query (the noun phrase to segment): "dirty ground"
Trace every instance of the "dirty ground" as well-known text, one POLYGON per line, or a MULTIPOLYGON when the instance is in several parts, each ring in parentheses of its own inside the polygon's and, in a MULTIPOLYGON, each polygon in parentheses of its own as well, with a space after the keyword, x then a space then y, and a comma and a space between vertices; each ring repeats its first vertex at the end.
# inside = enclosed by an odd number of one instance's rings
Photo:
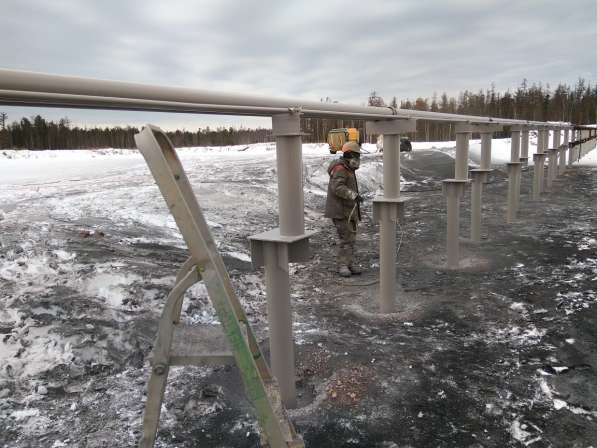
MULTIPOLYGON (((470 199, 467 193, 461 210, 464 270, 453 272, 444 270, 445 209, 440 180, 453 175, 453 158, 440 150, 418 150, 402 155, 403 195, 409 199, 399 231, 398 313, 382 317, 376 313, 378 250, 378 229, 371 221, 371 202, 381 183, 381 159, 377 154, 363 157, 359 183, 368 200, 357 244, 363 275, 344 280, 334 274, 334 229, 322 216, 326 183, 325 164, 328 159, 323 150, 305 154, 306 226, 319 232, 312 239, 312 262, 290 266, 300 406, 289 412, 308 447, 426 448, 431 447, 597 447, 597 231, 595 227, 597 172, 587 167, 570 168, 538 202, 530 202, 531 170, 523 172, 520 219, 514 225, 505 225, 506 171, 498 166, 484 192, 483 242, 477 246, 467 241, 470 199)), ((102 171, 61 180, 2 185, 0 211, 0 447, 133 447, 139 437, 148 367, 146 358, 151 348, 161 307, 187 251, 143 162, 131 155, 109 154, 103 157, 130 157, 102 171)), ((182 158, 249 318, 267 352, 267 326, 263 271, 252 271, 246 237, 277 225, 275 164, 271 147, 257 157, 220 154, 204 157, 185 152, 182 158)), ((258 429, 235 368, 190 368, 172 368, 156 447, 259 447, 258 429)), ((198 284, 187 294, 182 317, 189 323, 216 322, 204 288, 198 284)))

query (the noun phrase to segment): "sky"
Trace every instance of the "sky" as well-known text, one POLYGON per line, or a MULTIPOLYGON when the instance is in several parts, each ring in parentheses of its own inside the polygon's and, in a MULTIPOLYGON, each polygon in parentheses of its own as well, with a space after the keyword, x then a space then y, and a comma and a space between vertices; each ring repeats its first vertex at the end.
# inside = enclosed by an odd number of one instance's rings
MULTIPOLYGON (((494 84, 497 91, 516 88, 525 77, 530 82, 573 84, 580 76, 594 83, 597 79, 597 49, 597 0, 501 0, 381 0, 355 1, 299 0, 291 1, 269 0, 101 0, 2 0, 0 7, 0 67, 14 69, 171 86, 180 86, 317 100, 328 97, 343 103, 363 104, 373 89, 389 102, 393 96, 402 99, 432 96, 434 92, 455 95, 465 89, 476 91, 494 84)), ((56 120, 67 115, 77 125, 141 125, 149 122, 168 129, 219 126, 271 127, 269 118, 208 116, 187 114, 9 107, 0 105, 11 121, 38 114, 56 120)))

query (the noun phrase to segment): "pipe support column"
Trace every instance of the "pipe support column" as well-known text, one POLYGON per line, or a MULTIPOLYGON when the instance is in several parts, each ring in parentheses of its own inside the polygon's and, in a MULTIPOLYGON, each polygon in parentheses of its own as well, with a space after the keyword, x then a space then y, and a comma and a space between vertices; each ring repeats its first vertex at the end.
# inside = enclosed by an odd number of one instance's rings
POLYGON ((285 405, 290 408, 296 407, 295 363, 293 334, 292 329, 292 313, 290 296, 288 245, 274 242, 267 242, 264 246, 265 278, 269 329, 270 361, 272 371, 278 382, 282 399, 285 405))
POLYGON ((520 161, 524 163, 525 165, 528 164, 529 152, 528 154, 529 146, 529 130, 527 127, 523 127, 523 129, 521 135, 521 144, 520 161))
POLYGON ((522 162, 511 162, 507 163, 509 179, 508 184, 508 190, 507 213, 506 219, 507 223, 511 223, 517 218, 519 189, 520 187, 519 180, 521 172, 522 162))
POLYGON ((471 241, 478 243, 480 241, 482 214, 482 198, 483 184, 487 183, 491 169, 491 162, 492 140, 493 133, 502 130, 504 126, 498 125, 477 125, 471 127, 472 132, 481 134, 481 161, 479 169, 473 169, 469 171, 472 180, 471 199, 471 241))
POLYGON ((511 132, 511 159, 508 168, 509 181, 508 186, 507 215, 506 223, 512 223, 516 216, 519 207, 520 197, 520 189, 522 168, 520 160, 521 142, 521 136, 522 128, 518 126, 513 126, 511 132))
POLYGON ((458 269, 460 260, 460 243, 459 239, 460 217, 459 208, 460 210, 460 200, 464 192, 465 187, 468 180, 448 179, 443 181, 443 193, 447 201, 447 231, 446 235, 447 255, 447 269, 458 269))
POLYGON ((542 153, 537 153, 533 155, 534 167, 533 185, 532 194, 532 200, 538 200, 542 191, 543 173, 545 162, 546 154, 542 153))
POLYGON ((511 134, 511 153, 510 162, 520 162, 521 135, 521 129, 519 128, 512 127, 511 134))
MULTIPOLYGON (((569 156, 568 163, 571 167, 576 160, 576 155, 577 147, 575 146, 571 146, 569 152, 569 156)), ((570 140, 569 144, 572 145, 576 140, 576 134, 574 129, 570 129, 570 140)))
POLYGON ((471 132, 458 132, 458 124, 456 127, 456 147, 455 170, 455 179, 466 180, 468 179, 468 170, 469 148, 469 141, 471 137, 471 132))
POLYGON ((533 177, 532 200, 538 200, 542 191, 542 186, 544 169, 545 155, 543 151, 544 145, 545 133, 543 129, 538 129, 537 134, 537 141, 536 152, 533 156, 534 165, 533 172, 533 177))
POLYGON ((471 241, 478 243, 481 241, 481 230, 482 208, 482 195, 483 185, 487 178, 491 170, 478 169, 474 169, 470 171, 472 183, 471 196, 471 241))
POLYGON ((491 154, 492 136, 492 132, 481 132, 481 158, 480 169, 487 170, 491 170, 491 154))
POLYGON ((545 191, 551 192, 552 190, 553 182, 556 177, 557 173, 557 162, 558 150, 554 148, 547 149, 548 162, 548 166, 547 177, 545 187, 545 191))
POLYGON ((541 142, 541 153, 545 155, 545 157, 543 160, 542 168, 539 173, 540 180, 539 185, 539 189, 540 193, 545 192, 545 184, 546 168, 545 161, 547 157, 547 153, 549 138, 549 130, 545 128, 541 130, 542 137, 541 142))
POLYGON ((559 175, 563 175, 566 170, 567 162, 567 153, 569 140, 568 139, 568 130, 564 129, 563 143, 560 147, 559 162, 559 167, 558 171, 559 175))
POLYGON ((276 158, 278 179, 279 227, 250 237, 252 262, 255 269, 264 265, 268 314, 270 357, 271 370, 278 383, 283 404, 287 408, 296 408, 295 363, 295 354, 292 327, 292 313, 290 293, 289 262, 304 262, 310 259, 309 238, 314 232, 304 230, 304 209, 302 147, 299 113, 292 112, 272 117, 273 134, 276 139, 276 158))
POLYGON ((561 175, 565 173, 566 167, 566 147, 563 146, 558 149, 558 157, 559 165, 557 169, 558 175, 561 175))
POLYGON ((480 132, 479 127, 469 124, 458 123, 455 128, 456 134, 456 145, 455 174, 454 179, 447 179, 443 181, 443 193, 446 198, 447 204, 447 231, 446 235, 447 241, 447 269, 457 269, 460 261, 460 242, 459 238, 460 222, 460 200, 465 190, 468 178, 469 141, 473 132, 480 132))
POLYGON ((373 202, 373 220, 380 223, 380 285, 379 306, 380 312, 385 314, 395 312, 396 306, 397 285, 396 272, 397 268, 396 235, 397 222, 403 217, 404 200, 400 198, 400 134, 416 131, 416 120, 393 120, 389 121, 382 121, 366 122, 367 134, 383 134, 383 196, 375 198, 373 202))

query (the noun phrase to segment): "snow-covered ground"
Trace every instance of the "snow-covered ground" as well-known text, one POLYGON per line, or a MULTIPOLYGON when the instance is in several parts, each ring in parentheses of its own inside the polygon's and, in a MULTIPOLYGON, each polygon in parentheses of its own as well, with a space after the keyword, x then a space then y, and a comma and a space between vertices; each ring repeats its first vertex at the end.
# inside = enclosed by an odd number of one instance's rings
MULTIPOLYGON (((0 153, 0 226, 31 219, 30 225, 21 236, 20 252, 6 254, 0 261, 0 282, 18 281, 22 288, 15 295, 42 293, 59 271, 63 274, 62 284, 98 297, 114 310, 126 309, 122 302, 128 287, 142 280, 139 276, 124 272, 117 263, 96 266, 93 275, 80 277, 81 264, 76 254, 60 249, 61 241, 52 237, 53 222, 79 223, 82 232, 99 233, 122 231, 136 227, 147 232, 122 238, 122 244, 167 242, 180 247, 185 247, 172 217, 163 203, 143 158, 136 150, 103 149, 99 150, 39 151, 17 151, 5 150, 0 153), (44 238, 54 238, 49 249, 40 248, 37 243, 44 238), (34 209, 36 216, 28 216, 34 209)), ((250 235, 262 229, 253 221, 238 218, 269 214, 274 225, 276 210, 275 143, 211 148, 180 148, 178 152, 192 182, 196 187, 209 223, 217 236, 236 234, 250 235), (248 198, 243 197, 243 183, 262 190, 262 194, 248 198)), ((30 337, 32 344, 16 364, 10 360, 14 375, 32 376, 72 357, 72 347, 68 345, 57 346, 49 328, 32 330, 30 337)), ((325 196, 328 176, 325 169, 331 157, 325 144, 304 144, 306 193, 325 196)), ((375 193, 381 183, 381 155, 377 154, 375 145, 366 144, 359 179, 365 192, 375 193)), ((250 262, 250 257, 245 244, 219 238, 221 252, 244 262, 250 262)), ((494 139, 492 143, 492 164, 498 166, 508 161, 510 156, 510 139, 494 139)), ((413 142, 413 151, 436 150, 454 157, 456 142, 413 142)), ((20 348, 0 341, 0 379, 6 372, 6 364, 20 348)), ((18 319, 18 312, 5 304, 0 309, 0 323, 18 319)), ((480 140, 472 140, 470 144, 470 163, 480 162, 480 140)), ((585 166, 597 166, 597 151, 593 151, 578 163, 585 166)), ((158 291, 149 287, 145 292, 146 297, 152 297, 158 291)), ((534 154, 536 142, 532 138, 529 152, 534 154)), ((167 277, 149 282, 169 282, 167 277)), ((0 287, 0 295, 6 294, 6 290, 0 287)), ((321 217, 315 214, 310 220, 321 217)))
MULTIPOLYGON (((172 285, 174 269, 185 256, 184 244, 142 157, 136 150, 109 149, 66 151, 0 151, 0 422, 11 422, 11 431, 19 431, 26 447, 31 437, 45 437, 46 446, 85 446, 68 440, 70 418, 77 419, 77 428, 91 431, 84 415, 119 415, 108 423, 138 428, 147 367, 141 357, 134 366, 115 365, 150 346, 155 330, 154 324, 165 294, 172 285), (98 381, 94 376, 112 367, 117 373, 98 381), (62 416, 58 422, 51 419, 58 413, 62 416)), ((227 265, 238 268, 232 280, 252 322, 257 323, 262 340, 267 332, 263 277, 251 270, 246 237, 277 225, 277 192, 274 143, 215 148, 182 148, 178 151, 227 265)), ((324 226, 321 207, 328 180, 326 169, 331 157, 325 144, 304 144, 303 148, 307 227, 320 229, 324 226)), ((511 344, 518 350, 523 346, 534 346, 545 337, 545 330, 526 323, 511 327, 479 328, 469 334, 471 343, 511 344)), ((421 178, 415 170, 437 154, 443 160, 454 156, 456 142, 413 142, 413 154, 403 154, 403 188, 427 184, 429 179, 421 178)), ((383 158, 374 145, 364 145, 363 163, 358 175, 362 190, 370 198, 380 190, 383 158)), ((205 289, 199 284, 191 290, 183 314, 189 322, 212 322, 216 319, 208 303, 205 289)), ((556 296, 567 316, 575 316, 597 301, 594 290, 562 291, 556 296)), ((295 332, 299 346, 329 330, 318 327, 317 318, 303 314, 295 317, 295 332)), ((562 269, 573 274, 571 282, 583 281, 596 273, 594 262, 573 258, 562 269)), ((516 440, 531 442, 534 431, 513 415, 503 420, 516 440)), ((509 161, 511 139, 492 140, 492 164, 498 167, 509 161)), ((298 303, 310 294, 327 292, 306 284, 294 286, 293 297, 298 303)), ((576 247, 581 255, 597 250, 595 238, 583 228, 586 234, 576 247)), ((166 427, 182 420, 175 409, 165 409, 163 422, 166 427)), ((470 164, 480 162, 480 140, 470 141, 470 164)), ((539 276, 542 266, 515 269, 512 275, 539 276)), ((515 301, 510 311, 529 317, 531 307, 515 301)), ((597 151, 592 151, 578 165, 597 167, 597 151)), ((545 394, 561 409, 566 403, 547 387, 545 394)), ((413 234, 423 231, 436 214, 418 222, 413 234)), ((128 435, 122 446, 133 445, 136 435, 127 429, 128 435)), ((535 152, 536 142, 532 135, 529 156, 535 152)), ((254 431, 243 423, 236 432, 254 431)), ((597 418, 594 410, 586 410, 588 417, 597 418)), ((427 205, 431 213, 436 213, 434 204, 427 205)), ((453 162, 443 164, 451 171, 453 162)))
MULTIPOLYGON (((59 181, 76 181, 82 178, 91 178, 104 177, 116 172, 129 170, 133 173, 146 169, 144 160, 137 150, 109 149, 98 150, 68 150, 54 151, 4 150, 0 152, 0 185, 25 185, 31 183, 59 181)), ((267 160, 275 159, 275 143, 270 143, 260 144, 214 147, 179 148, 178 153, 183 162, 202 161, 211 165, 228 161, 249 161, 257 159, 267 160)), ((511 139, 492 139, 492 165, 503 165, 510 161, 510 153, 511 139)), ((412 142, 413 150, 439 150, 454 157, 456 141, 443 141, 441 142, 412 142)), ((329 159, 330 155, 327 150, 327 144, 303 144, 303 154, 305 158, 318 157, 329 159)), ((479 164, 481 159, 481 143, 479 139, 471 139, 469 145, 469 155, 471 164, 479 164)), ((577 163, 582 166, 597 166, 597 152, 593 151, 577 163)), ((529 164, 532 164, 532 157, 536 152, 536 134, 531 131, 529 146, 529 164)), ((375 144, 364 144, 363 149, 370 154, 378 151, 375 144)))

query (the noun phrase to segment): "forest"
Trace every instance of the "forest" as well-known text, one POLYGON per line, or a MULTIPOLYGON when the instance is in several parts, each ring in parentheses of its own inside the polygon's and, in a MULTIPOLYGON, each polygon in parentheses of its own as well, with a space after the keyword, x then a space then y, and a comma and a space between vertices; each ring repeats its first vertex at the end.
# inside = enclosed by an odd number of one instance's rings
MULTIPOLYGON (((400 101, 399 108, 404 109, 543 121, 565 121, 577 124, 597 124, 597 87, 580 77, 574 86, 560 83, 554 90, 548 85, 530 84, 525 80, 513 91, 498 92, 493 85, 488 89, 475 92, 465 90, 456 97, 435 93, 430 97, 419 97, 413 100, 407 99, 400 101)), ((134 127, 89 127, 73 126, 67 117, 56 122, 47 120, 39 115, 29 118, 23 117, 18 121, 9 122, 7 113, 0 111, 0 149, 47 149, 134 148, 134 136, 139 130, 134 127)), ((211 128, 207 127, 192 131, 183 129, 167 133, 176 147, 237 145, 273 141, 271 130, 262 128, 253 129, 226 127, 211 128)), ((356 127, 362 129, 365 124, 360 120, 349 120, 304 118, 302 127, 305 134, 303 142, 324 142, 330 129, 342 127, 356 127)), ((453 124, 421 121, 417 124, 417 132, 410 135, 410 139, 424 141, 442 141, 455 139, 453 124)), ((393 97, 388 102, 373 90, 365 103, 374 106, 398 106, 397 98, 393 97)), ((329 98, 324 98, 322 102, 335 102, 329 98)), ((505 129, 501 136, 507 136, 509 130, 505 129)), ((370 141, 372 136, 365 136, 370 141)))

